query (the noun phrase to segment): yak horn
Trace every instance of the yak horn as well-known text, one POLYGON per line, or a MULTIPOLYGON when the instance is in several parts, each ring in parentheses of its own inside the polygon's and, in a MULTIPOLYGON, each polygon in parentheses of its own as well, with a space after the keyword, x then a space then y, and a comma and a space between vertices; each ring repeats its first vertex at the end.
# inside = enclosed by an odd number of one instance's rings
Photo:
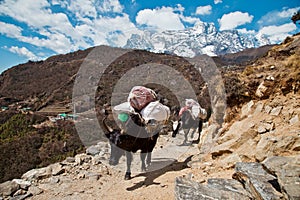
POLYGON ((112 131, 113 133, 113 128, 112 128, 105 123, 106 117, 102 120, 102 122, 104 127, 107 131, 111 133, 112 131))

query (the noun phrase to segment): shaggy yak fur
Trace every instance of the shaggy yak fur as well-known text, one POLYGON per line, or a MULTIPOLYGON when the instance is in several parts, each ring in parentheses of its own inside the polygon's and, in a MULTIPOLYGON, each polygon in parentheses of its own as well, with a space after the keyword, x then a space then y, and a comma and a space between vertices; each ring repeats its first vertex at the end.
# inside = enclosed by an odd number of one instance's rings
POLYGON ((205 119, 198 118, 194 118, 190 109, 184 111, 178 121, 176 121, 176 124, 172 134, 172 137, 176 137, 176 136, 178 133, 180 128, 182 128, 184 132, 185 140, 184 138, 183 144, 186 144, 187 142, 187 138, 188 134, 192 128, 192 133, 191 137, 193 138, 195 132, 198 128, 198 138, 192 142, 195 143, 199 143, 202 129, 203 125, 203 123, 207 122, 211 115, 211 109, 209 109, 205 112, 207 112, 206 117, 205 119))
POLYGON ((142 150, 140 155, 142 164, 141 163, 141 167, 142 171, 145 171, 147 167, 151 164, 151 153, 156 145, 159 134, 159 132, 149 133, 147 130, 146 126, 143 121, 139 114, 130 114, 129 118, 125 124, 123 124, 124 129, 113 129, 106 124, 104 118, 103 125, 107 132, 105 134, 109 140, 111 148, 111 154, 109 164, 113 165, 117 165, 121 156, 125 153, 126 159, 127 168, 125 176, 125 180, 131 179, 131 164, 133 156, 132 153, 139 151, 137 150, 142 150))

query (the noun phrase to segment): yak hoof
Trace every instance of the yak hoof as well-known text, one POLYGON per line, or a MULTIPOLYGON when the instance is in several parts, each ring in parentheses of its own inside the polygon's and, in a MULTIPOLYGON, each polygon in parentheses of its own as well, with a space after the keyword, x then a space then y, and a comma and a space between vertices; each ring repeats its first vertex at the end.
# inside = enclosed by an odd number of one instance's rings
POLYGON ((130 172, 126 172, 124 179, 126 180, 130 180, 131 178, 131 173, 130 172))
POLYGON ((192 144, 197 144, 201 141, 199 139, 198 140, 194 140, 193 139, 192 144))
POLYGON ((141 170, 143 172, 147 171, 147 168, 146 167, 142 167, 141 170))

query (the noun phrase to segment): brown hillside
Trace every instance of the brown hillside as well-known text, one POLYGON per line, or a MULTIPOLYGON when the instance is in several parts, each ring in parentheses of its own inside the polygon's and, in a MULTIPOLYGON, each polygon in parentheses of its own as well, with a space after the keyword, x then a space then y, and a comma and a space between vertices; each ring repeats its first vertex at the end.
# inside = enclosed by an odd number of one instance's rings
MULTIPOLYGON (((77 71, 86 57, 95 48, 91 48, 83 51, 79 51, 63 55, 52 56, 44 61, 34 62, 30 61, 11 68, 7 70, 0 75, 0 101, 1 105, 8 105, 14 102, 27 100, 35 110, 39 110, 48 105, 59 104, 64 106, 71 102, 72 94, 72 90, 77 71)), ((184 59, 175 56, 151 53, 144 51, 133 51, 128 55, 124 55, 124 62, 121 66, 121 70, 124 72, 134 66, 152 61, 156 63, 164 64, 173 67, 186 75, 191 72, 185 70, 184 59), (132 58, 126 58, 127 56, 132 58), (129 62, 134 62, 133 64, 129 62)), ((217 66, 236 65, 240 65, 241 63, 250 62, 262 56, 271 46, 266 46, 256 49, 248 49, 240 53, 224 55, 222 56, 213 58, 217 65, 217 66)), ((116 68, 114 72, 109 72, 116 75, 116 79, 122 75, 122 71, 120 71, 120 64, 115 64, 116 68)), ((114 54, 114 48, 102 46, 103 51, 114 54)), ((192 78, 185 76, 190 80, 192 78)), ((114 68, 114 64, 110 67, 114 68)), ((192 76, 192 73, 188 76, 192 76)))

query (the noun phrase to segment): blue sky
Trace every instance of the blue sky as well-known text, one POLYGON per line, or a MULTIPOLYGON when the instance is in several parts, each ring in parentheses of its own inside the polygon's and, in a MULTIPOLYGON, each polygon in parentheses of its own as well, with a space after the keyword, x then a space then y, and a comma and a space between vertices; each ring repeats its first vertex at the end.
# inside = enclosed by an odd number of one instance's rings
POLYGON ((290 19, 293 14, 300 9, 300 0, 186 0, 182 1, 174 0, 59 0, 0 0, 0 54, 1 58, 0 73, 9 67, 32 60, 42 60, 52 55, 62 54, 99 45, 124 46, 128 38, 134 33, 139 33, 146 29, 150 29, 154 31, 175 30, 181 30, 193 26, 199 22, 212 22, 219 31, 231 29, 236 29, 243 32, 249 32, 268 36, 272 43, 280 43, 286 36, 300 32, 300 25, 296 26, 290 19))

